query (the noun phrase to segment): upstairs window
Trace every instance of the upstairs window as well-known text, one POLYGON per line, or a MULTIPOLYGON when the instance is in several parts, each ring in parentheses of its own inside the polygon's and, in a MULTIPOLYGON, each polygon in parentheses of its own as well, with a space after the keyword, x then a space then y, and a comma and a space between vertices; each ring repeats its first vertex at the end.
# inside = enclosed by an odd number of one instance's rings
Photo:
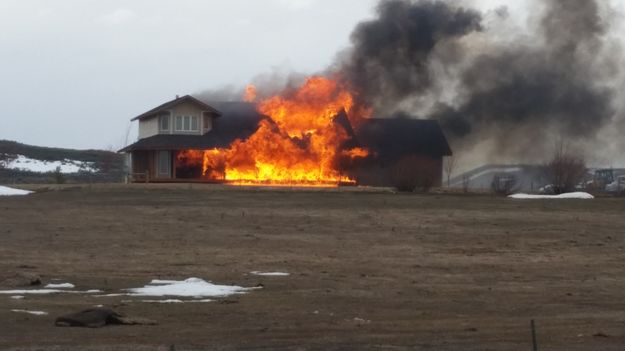
POLYGON ((160 131, 163 132, 169 132, 170 130, 170 116, 168 115, 162 115, 159 117, 159 121, 160 131))
POLYGON ((211 117, 207 115, 204 115, 203 118, 203 134, 205 134, 211 130, 212 128, 211 117))
POLYGON ((176 116, 175 125, 175 130, 178 132, 199 132, 199 116, 176 116))

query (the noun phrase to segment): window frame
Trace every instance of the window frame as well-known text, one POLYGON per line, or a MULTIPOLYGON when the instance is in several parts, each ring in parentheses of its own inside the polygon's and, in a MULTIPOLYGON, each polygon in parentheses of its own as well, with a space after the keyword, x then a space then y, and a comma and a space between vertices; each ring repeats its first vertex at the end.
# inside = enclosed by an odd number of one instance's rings
POLYGON ((175 118, 175 132, 192 133, 199 133, 201 129, 199 117, 195 115, 177 115, 175 118), (194 125, 197 128, 193 128, 194 125))
POLYGON ((159 126, 159 131, 162 132, 170 132, 171 130, 171 117, 172 116, 163 114, 159 116, 159 122, 158 120, 159 126), (163 128, 163 123, 165 120, 167 124, 167 128, 163 128))
POLYGON ((181 128, 183 128, 183 116, 176 116, 175 119, 175 130, 176 132, 180 132, 185 131, 181 128))

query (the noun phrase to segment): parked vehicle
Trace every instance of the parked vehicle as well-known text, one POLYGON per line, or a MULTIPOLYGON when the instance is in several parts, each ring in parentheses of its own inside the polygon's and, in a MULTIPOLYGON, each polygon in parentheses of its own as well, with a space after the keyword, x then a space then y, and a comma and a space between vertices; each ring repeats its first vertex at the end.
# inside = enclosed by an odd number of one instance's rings
POLYGON ((596 190, 601 191, 606 191, 608 185, 613 183, 615 181, 614 170, 612 169, 600 169, 595 171, 592 187, 596 190))
POLYGON ((605 189, 606 192, 615 193, 620 193, 625 192, 625 176, 620 176, 616 178, 616 180, 606 186, 605 189))

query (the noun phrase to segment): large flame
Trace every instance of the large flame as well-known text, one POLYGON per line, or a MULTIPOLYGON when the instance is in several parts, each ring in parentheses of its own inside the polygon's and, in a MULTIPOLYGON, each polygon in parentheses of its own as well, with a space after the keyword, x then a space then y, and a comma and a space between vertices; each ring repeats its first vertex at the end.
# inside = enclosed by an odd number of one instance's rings
MULTIPOLYGON (((199 151, 190 150, 179 153, 178 161, 187 164, 202 164, 202 176, 207 179, 227 181, 234 184, 321 186, 330 186, 355 182, 341 171, 341 159, 346 158, 367 157, 367 150, 357 148, 345 150, 344 145, 351 137, 343 125, 334 121, 343 112, 352 123, 369 116, 367 109, 354 109, 354 97, 338 81, 323 77, 311 77, 297 90, 263 100, 258 103, 258 111, 271 119, 261 121, 258 131, 246 140, 237 140, 231 144, 229 148, 199 151)), ((252 86, 247 86, 245 100, 253 100, 256 96, 256 89, 252 86)))

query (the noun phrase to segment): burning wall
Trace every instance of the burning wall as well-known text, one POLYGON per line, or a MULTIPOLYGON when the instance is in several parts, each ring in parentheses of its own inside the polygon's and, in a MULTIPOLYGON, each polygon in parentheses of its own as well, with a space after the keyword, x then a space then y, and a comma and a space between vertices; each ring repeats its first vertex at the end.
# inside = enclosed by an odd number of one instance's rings
MULTIPOLYGON (((299 88, 262 100, 258 102, 258 111, 269 118, 261 121, 255 133, 245 140, 235 140, 228 148, 205 150, 187 150, 179 153, 175 162, 184 169, 196 169, 201 167, 201 177, 213 180, 224 180, 234 184, 308 185, 312 186, 331 185, 355 182, 342 171, 341 165, 348 159, 366 157, 369 152, 360 148, 349 148, 347 144, 352 136, 344 123, 337 123, 337 119, 344 114, 351 124, 358 124, 361 119, 369 117, 370 109, 355 105, 352 93, 336 79, 318 76, 309 77, 299 88)), ((246 100, 255 100, 256 94, 255 89, 251 86, 246 89, 246 100)))

